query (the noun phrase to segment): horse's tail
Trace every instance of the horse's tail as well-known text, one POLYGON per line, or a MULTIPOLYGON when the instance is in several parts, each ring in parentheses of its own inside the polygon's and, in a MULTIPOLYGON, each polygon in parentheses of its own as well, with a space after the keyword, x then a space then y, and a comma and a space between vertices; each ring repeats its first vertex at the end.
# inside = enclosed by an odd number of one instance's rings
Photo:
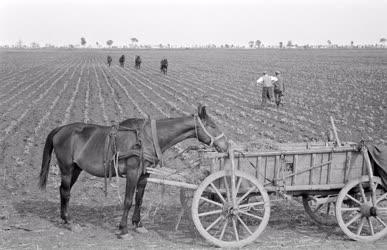
POLYGON ((42 161, 42 165, 39 177, 39 184, 40 189, 45 189, 47 181, 49 171, 51 156, 53 149, 53 139, 54 135, 63 127, 57 127, 50 132, 46 139, 45 145, 44 147, 42 161))

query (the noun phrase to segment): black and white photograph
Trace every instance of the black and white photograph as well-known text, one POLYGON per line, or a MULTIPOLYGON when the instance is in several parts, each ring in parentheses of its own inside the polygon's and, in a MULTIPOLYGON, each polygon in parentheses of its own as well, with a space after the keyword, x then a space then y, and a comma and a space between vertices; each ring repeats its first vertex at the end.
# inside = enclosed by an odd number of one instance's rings
POLYGON ((387 249, 387 0, 60 0, 0 0, 0 249, 309 249, 387 249))

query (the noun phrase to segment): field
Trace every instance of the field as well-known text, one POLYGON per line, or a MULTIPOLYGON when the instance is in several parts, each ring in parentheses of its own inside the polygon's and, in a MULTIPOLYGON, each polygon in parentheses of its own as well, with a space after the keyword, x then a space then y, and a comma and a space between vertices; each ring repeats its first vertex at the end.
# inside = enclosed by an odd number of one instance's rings
MULTIPOLYGON (((272 50, 151 50, 105 51, 87 50, 65 51, 61 50, 43 51, 0 51, 0 184, 0 248, 116 248, 144 246, 148 248, 196 248, 211 247, 195 231, 186 215, 178 231, 173 230, 179 207, 176 188, 167 187, 168 197, 155 216, 150 216, 155 200, 159 195, 160 186, 149 184, 144 200, 144 223, 150 231, 150 237, 133 233, 134 241, 119 241, 114 234, 121 215, 114 192, 110 190, 107 199, 103 194, 103 181, 83 172, 73 189, 69 212, 77 226, 71 231, 60 224, 59 212, 59 176, 56 166, 51 167, 47 192, 43 193, 37 189, 37 177, 40 169, 42 149, 46 137, 50 130, 63 124, 79 121, 109 125, 113 121, 119 121, 129 117, 146 117, 148 113, 153 118, 175 117, 194 113, 199 102, 206 104, 211 115, 227 137, 254 150, 263 150, 274 148, 277 143, 325 140, 325 133, 330 127, 329 117, 334 116, 341 141, 359 141, 363 139, 370 143, 387 144, 387 50, 272 50), (277 70, 282 71, 286 86, 284 107, 260 107, 261 89, 254 84, 263 70, 272 74, 277 70), (169 60, 168 75, 160 74, 159 63, 164 56, 169 60), (134 57, 141 54, 143 63, 140 70, 134 69, 134 57), (118 66, 118 57, 124 53, 127 59, 124 69, 118 66), (106 64, 106 55, 113 55, 113 65, 109 68, 106 64)), ((274 204, 269 225, 257 242, 249 247, 254 248, 302 247, 343 248, 378 248, 386 244, 387 239, 368 244, 349 241, 338 227, 321 227, 312 223, 295 200, 274 204)))

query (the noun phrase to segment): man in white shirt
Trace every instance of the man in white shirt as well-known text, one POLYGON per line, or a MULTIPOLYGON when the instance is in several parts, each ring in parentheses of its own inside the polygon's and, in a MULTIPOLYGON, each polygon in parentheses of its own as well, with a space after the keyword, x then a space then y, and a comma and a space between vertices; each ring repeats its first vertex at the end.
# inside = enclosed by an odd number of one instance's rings
POLYGON ((267 100, 268 98, 270 102, 272 100, 273 92, 273 83, 279 80, 276 77, 268 75, 267 74, 266 72, 263 72, 262 76, 257 80, 257 84, 263 84, 262 93, 262 106, 266 106, 267 100))

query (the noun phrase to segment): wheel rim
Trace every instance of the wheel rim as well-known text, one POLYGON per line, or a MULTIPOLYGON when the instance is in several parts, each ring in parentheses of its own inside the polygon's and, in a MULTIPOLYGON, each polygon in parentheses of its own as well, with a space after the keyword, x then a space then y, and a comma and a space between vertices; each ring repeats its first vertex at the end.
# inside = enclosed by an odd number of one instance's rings
POLYGON ((316 198, 322 198, 324 197, 315 196, 304 196, 302 197, 303 201, 303 205, 306 212, 310 217, 312 220, 320 224, 328 226, 336 225, 337 223, 335 215, 335 208, 336 202, 330 201, 332 202, 320 203, 316 203, 316 198))
POLYGON ((202 236, 212 243, 222 247, 240 247, 249 243, 255 240, 265 228, 268 222, 270 214, 270 201, 268 196, 262 185, 253 177, 236 170, 236 188, 238 195, 235 197, 236 207, 233 206, 233 199, 231 189, 231 176, 230 171, 221 171, 207 177, 195 192, 192 205, 192 216, 196 227, 202 236))
POLYGON ((347 184, 342 190, 339 195, 336 208, 337 219, 341 228, 347 236, 355 240, 364 241, 373 241, 379 239, 387 234, 387 194, 384 190, 380 178, 375 177, 373 178, 374 190, 371 190, 368 177, 366 177, 353 181, 347 184), (374 204, 372 200, 372 193, 374 192, 376 196, 376 203, 374 204))

